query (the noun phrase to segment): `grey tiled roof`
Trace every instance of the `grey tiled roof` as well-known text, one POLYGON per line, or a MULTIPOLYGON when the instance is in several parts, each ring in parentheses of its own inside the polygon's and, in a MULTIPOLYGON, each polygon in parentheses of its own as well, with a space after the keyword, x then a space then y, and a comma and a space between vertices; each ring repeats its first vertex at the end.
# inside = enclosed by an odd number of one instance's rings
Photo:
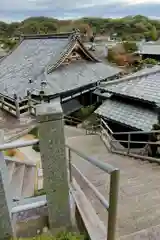
POLYGON ((155 44, 157 43, 145 43, 140 47, 139 51, 140 49, 140 54, 157 55, 160 55, 160 43, 155 44))
POLYGON ((140 130, 146 131, 150 131, 152 127, 153 124, 157 123, 157 113, 156 113, 153 111, 137 106, 136 107, 129 104, 124 103, 113 100, 107 100, 94 112, 110 120, 118 122, 126 125, 132 127, 136 128, 140 130))
POLYGON ((28 82, 31 78, 33 80, 37 79, 51 60, 53 64, 57 61, 59 57, 61 52, 63 52, 65 48, 68 43, 68 38, 64 39, 57 39, 51 38, 49 39, 29 39, 23 40, 21 44, 8 56, 1 62, 0 67, 0 92, 5 95, 12 97, 14 93, 21 97, 27 94, 25 93, 26 89, 30 87, 28 82))
POLYGON ((21 43, 11 54, 4 58, 0 65, 0 93, 9 97, 13 98, 14 94, 16 93, 18 97, 25 98, 28 89, 34 94, 38 94, 41 89, 41 82, 46 81, 45 93, 48 95, 52 95, 77 88, 92 83, 102 80, 121 72, 120 69, 111 67, 106 64, 102 63, 88 53, 92 61, 79 61, 71 64, 67 66, 60 66, 61 62, 69 51, 70 51, 76 42, 76 39, 73 34, 71 35, 67 35, 62 37, 58 35, 56 36, 47 36, 35 37, 31 36, 27 38, 26 36, 21 43), (34 82, 29 83, 30 79, 34 82), (52 71, 48 70, 51 69, 52 71))
POLYGON ((155 68, 146 70, 147 69, 142 70, 139 72, 129 77, 124 78, 109 84, 104 87, 103 88, 107 91, 116 94, 124 96, 129 96, 129 97, 138 99, 153 103, 159 106, 160 102, 160 66, 156 66, 155 68), (145 76, 144 72, 145 73, 147 74, 145 76))
POLYGON ((72 90, 89 84, 95 83, 100 80, 113 76, 120 72, 119 68, 115 68, 101 62, 96 62, 98 63, 82 60, 77 61, 79 62, 74 62, 70 64, 65 66, 61 66, 54 71, 52 73, 45 76, 41 75, 39 77, 35 83, 35 85, 33 84, 35 90, 31 93, 39 96, 39 92, 41 88, 40 84, 43 77, 46 77, 47 86, 44 89, 46 95, 53 95, 57 93, 60 93, 72 90))

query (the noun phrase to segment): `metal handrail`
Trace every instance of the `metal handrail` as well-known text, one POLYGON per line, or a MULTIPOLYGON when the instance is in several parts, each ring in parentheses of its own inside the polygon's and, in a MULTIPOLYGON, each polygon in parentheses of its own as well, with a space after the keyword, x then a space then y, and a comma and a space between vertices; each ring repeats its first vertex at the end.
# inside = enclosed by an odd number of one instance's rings
MULTIPOLYGON (((145 141, 131 141, 130 139, 130 143, 135 143, 136 145, 136 143, 140 144, 144 144, 155 145, 160 145, 160 141, 153 142, 145 141)), ((128 140, 118 140, 114 139, 114 140, 111 141, 113 142, 126 143, 128 143, 128 140)))
POLYGON ((35 140, 29 140, 25 141, 21 140, 22 141, 17 141, 10 143, 0 144, 0 151, 3 151, 9 149, 20 148, 24 147, 31 146, 38 143, 40 141, 37 139, 33 139, 35 140))
MULTIPOLYGON (((92 190, 96 196, 102 204, 108 211, 108 215, 107 234, 107 240, 115 240, 116 224, 117 209, 118 201, 119 175, 120 171, 116 168, 111 165, 102 162, 92 158, 88 157, 82 153, 76 150, 68 145, 64 145, 69 149, 69 161, 70 181, 72 177, 71 170, 72 170, 71 163, 71 152, 75 153, 76 154, 93 165, 111 175, 110 178, 110 185, 109 200, 109 204, 108 202, 104 197, 96 188, 86 177, 81 174, 84 180, 92 190)), ((35 144, 39 143, 39 139, 35 139, 33 140, 28 140, 24 141, 24 140, 17 141, 10 143, 0 144, 0 151, 3 151, 9 149, 20 148, 34 145, 35 144)), ((44 206, 46 203, 46 201, 42 201, 38 202, 35 202, 35 203, 24 206, 17 206, 12 209, 12 214, 27 209, 39 206, 44 206)), ((76 168, 74 165, 73 166, 76 168)))
POLYGON ((136 134, 146 134, 155 133, 159 133, 160 135, 160 130, 153 130, 149 131, 138 131, 124 132, 113 132, 113 135, 123 135, 136 134))
POLYGON ((110 174, 116 170, 118 169, 109 164, 105 163, 102 162, 93 158, 89 157, 82 153, 77 150, 76 150, 68 145, 67 143, 66 146, 66 147, 71 150, 71 151, 75 153, 82 158, 92 164, 97 167, 103 171, 108 172, 106 173, 110 174))
POLYGON ((109 204, 108 202, 104 197, 97 189, 83 174, 81 172, 73 163, 72 166, 75 170, 76 168, 76 170, 83 179, 92 190, 95 195, 99 200, 103 206, 107 209, 109 209, 109 204))
MULTIPOLYGON (((105 198, 88 179, 79 171, 81 176, 83 179, 88 185, 91 188, 95 195, 106 209, 108 210, 108 215, 107 234, 107 240, 115 240, 116 230, 116 224, 117 212, 118 200, 119 180, 120 169, 114 167, 111 165, 102 162, 90 157, 88 157, 82 153, 74 149, 68 145, 65 146, 68 148, 68 154, 69 160, 68 158, 69 166, 69 170, 72 171, 72 166, 74 166, 71 162, 71 157, 72 159, 71 152, 72 152, 76 154, 83 159, 102 170, 109 174, 110 174, 110 185, 109 200, 109 204, 105 198)), ((72 177, 72 175, 70 172, 70 177, 72 177)), ((72 179, 70 178, 71 183, 72 183, 72 179)))

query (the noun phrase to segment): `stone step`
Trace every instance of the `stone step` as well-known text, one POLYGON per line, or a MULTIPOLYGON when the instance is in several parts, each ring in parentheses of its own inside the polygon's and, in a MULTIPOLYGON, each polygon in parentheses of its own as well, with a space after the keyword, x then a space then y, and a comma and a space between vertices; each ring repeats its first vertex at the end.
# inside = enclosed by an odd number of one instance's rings
POLYGON ((29 197, 33 195, 34 193, 35 179, 36 173, 36 169, 35 167, 27 166, 26 165, 25 170, 23 182, 22 191, 22 196, 25 197, 29 197))
POLYGON ((12 177, 11 184, 13 195, 12 193, 14 199, 15 198, 21 198, 22 188, 24 175, 25 169, 25 165, 23 164, 24 165, 20 164, 16 164, 15 167, 12 177))

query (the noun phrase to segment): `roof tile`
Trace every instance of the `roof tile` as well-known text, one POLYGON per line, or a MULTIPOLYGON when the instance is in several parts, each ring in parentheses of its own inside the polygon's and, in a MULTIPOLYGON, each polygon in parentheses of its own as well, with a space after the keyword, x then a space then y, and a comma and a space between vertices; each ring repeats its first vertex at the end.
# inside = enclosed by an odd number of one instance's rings
POLYGON ((129 104, 116 101, 117 100, 109 100, 111 99, 107 100, 94 112, 110 120, 114 121, 119 122, 128 126, 139 129, 140 130, 146 131, 150 131, 153 125, 153 124, 157 123, 157 113, 153 111, 137 106, 133 106, 129 104))
POLYGON ((160 89, 160 66, 157 67, 152 69, 147 70, 145 75, 145 70, 136 73, 135 75, 121 79, 105 86, 104 89, 109 92, 113 93, 116 95, 120 95, 124 96, 138 99, 153 103, 159 106, 160 102, 160 93, 159 89, 160 89), (159 71, 153 71, 154 69, 159 70, 159 71))

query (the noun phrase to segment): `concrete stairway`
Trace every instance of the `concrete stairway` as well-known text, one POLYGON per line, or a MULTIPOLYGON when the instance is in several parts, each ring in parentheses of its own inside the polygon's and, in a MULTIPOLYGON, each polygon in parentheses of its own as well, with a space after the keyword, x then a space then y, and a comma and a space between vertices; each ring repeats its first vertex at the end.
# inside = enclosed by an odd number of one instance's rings
POLYGON ((8 178, 9 190, 12 194, 10 195, 14 198, 16 198, 20 199, 26 197, 32 196, 34 192, 35 177, 36 175, 36 169, 35 165, 28 163, 23 162, 18 160, 7 157, 4 159, 6 160, 6 164, 8 168, 8 178))
MULTIPOLYGON (((160 166, 154 163, 154 164, 144 161, 134 159, 110 153, 108 151, 98 135, 96 136, 81 135, 67 138, 67 143, 74 148, 82 152, 86 155, 93 157, 102 161, 113 165, 121 169, 120 178, 119 203, 118 207, 117 226, 117 239, 126 240, 135 240, 144 239, 156 240, 160 239, 160 217, 160 166)), ((103 172, 89 163, 83 160, 72 152, 72 161, 78 168, 99 190, 108 200, 109 194, 109 175, 103 172)), ((92 192, 82 180, 82 179, 75 175, 77 181, 91 202, 100 218, 107 227, 107 213, 106 211, 95 197, 92 192)))

